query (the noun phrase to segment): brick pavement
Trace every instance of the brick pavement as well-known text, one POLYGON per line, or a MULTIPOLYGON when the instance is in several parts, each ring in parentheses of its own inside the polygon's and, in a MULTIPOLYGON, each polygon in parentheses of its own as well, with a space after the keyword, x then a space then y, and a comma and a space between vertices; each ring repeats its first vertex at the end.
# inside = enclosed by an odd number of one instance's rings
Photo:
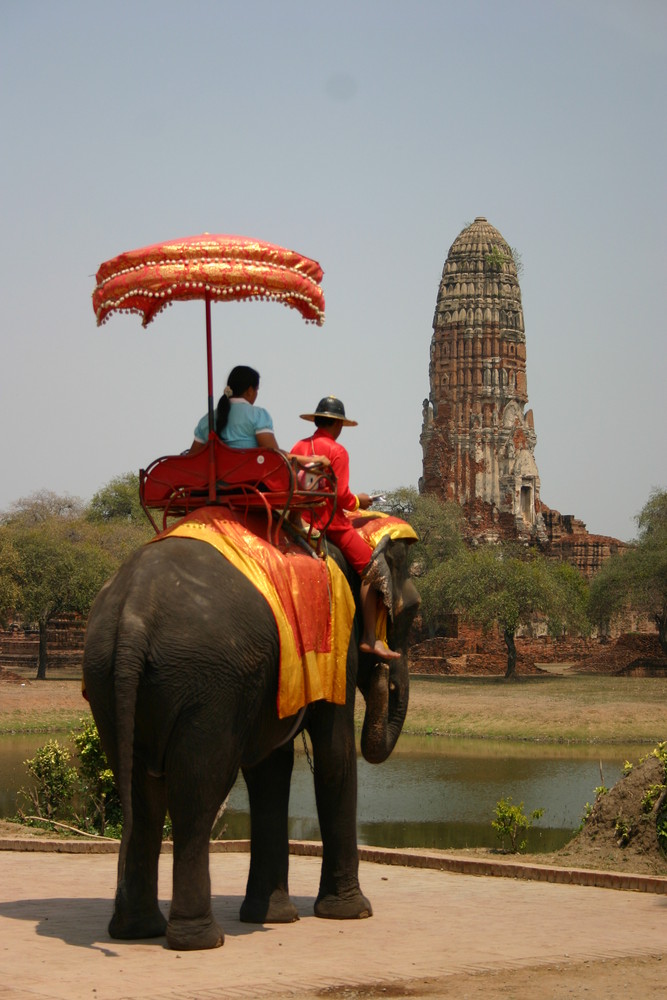
MULTIPOLYGON (((574 884, 559 884, 530 877, 484 877, 427 867, 429 856, 381 853, 411 866, 361 860, 361 885, 375 907, 373 919, 354 922, 321 921, 311 914, 319 877, 319 858, 300 853, 291 859, 290 889, 301 918, 296 924, 259 926, 240 924, 238 914, 248 870, 247 853, 211 853, 213 909, 227 936, 224 947, 211 952, 172 952, 165 948, 163 939, 147 942, 117 942, 108 937, 106 928, 111 912, 117 857, 109 853, 66 853, 0 850, 0 1000, 94 998, 98 1000, 215 1000, 255 997, 284 997, 318 989, 374 984, 389 991, 397 981, 418 984, 462 973, 525 968, 542 965, 667 954, 667 879, 658 880, 641 892, 574 884)), ((171 857, 166 853, 161 860, 160 897, 166 912, 170 895, 171 857)))

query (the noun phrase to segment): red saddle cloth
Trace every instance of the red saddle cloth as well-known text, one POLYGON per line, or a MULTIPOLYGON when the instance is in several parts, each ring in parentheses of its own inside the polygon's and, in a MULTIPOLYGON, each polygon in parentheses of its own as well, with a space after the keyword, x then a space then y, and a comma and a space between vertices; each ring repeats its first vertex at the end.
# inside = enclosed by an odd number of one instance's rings
POLYGON ((151 544, 175 537, 194 538, 212 545, 253 583, 268 601, 275 618, 280 638, 280 676, 277 700, 278 716, 282 718, 296 714, 303 706, 320 699, 344 705, 346 692, 346 661, 355 610, 352 595, 346 580, 336 563, 331 558, 322 559, 282 534, 279 546, 266 541, 262 516, 251 512, 244 517, 240 512, 222 507, 204 507, 178 522, 151 540, 151 544))

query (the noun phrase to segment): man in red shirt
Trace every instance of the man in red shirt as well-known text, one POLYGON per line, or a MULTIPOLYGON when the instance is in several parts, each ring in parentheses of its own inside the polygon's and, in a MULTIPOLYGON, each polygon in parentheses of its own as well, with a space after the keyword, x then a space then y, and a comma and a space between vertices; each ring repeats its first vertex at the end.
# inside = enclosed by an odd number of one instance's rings
MULTIPOLYGON (((347 450, 337 440, 344 426, 356 426, 357 422, 346 418, 343 402, 335 397, 329 396, 320 400, 314 413, 301 415, 302 419, 314 422, 317 429, 311 437, 299 441, 291 450, 292 454, 315 457, 324 455, 329 459, 337 480, 337 505, 331 522, 326 529, 326 535, 342 552, 350 566, 361 576, 361 600, 363 624, 363 635, 359 647, 362 652, 371 654, 382 660, 398 658, 400 654, 389 649, 383 641, 376 637, 376 628, 378 593, 366 577, 373 550, 352 526, 343 512, 369 508, 373 500, 365 493, 353 494, 349 487, 349 456, 347 450)), ((314 520, 316 527, 325 524, 330 517, 332 504, 328 504, 327 511, 314 520)))

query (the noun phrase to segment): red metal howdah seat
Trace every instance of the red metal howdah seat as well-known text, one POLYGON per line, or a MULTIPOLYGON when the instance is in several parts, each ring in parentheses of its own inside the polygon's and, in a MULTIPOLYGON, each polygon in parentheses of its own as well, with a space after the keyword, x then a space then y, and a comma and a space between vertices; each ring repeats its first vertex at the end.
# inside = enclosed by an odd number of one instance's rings
POLYGON ((335 475, 330 468, 318 468, 313 487, 306 488, 293 465, 284 453, 268 448, 237 449, 228 447, 214 435, 200 452, 160 457, 140 472, 140 500, 147 515, 157 533, 167 527, 168 518, 184 516, 201 507, 220 505, 239 511, 264 510, 267 516, 267 537, 271 540, 278 537, 278 533, 289 513, 321 506, 334 495, 334 510, 336 491, 335 475), (162 511, 161 527, 153 516, 152 511, 162 511))

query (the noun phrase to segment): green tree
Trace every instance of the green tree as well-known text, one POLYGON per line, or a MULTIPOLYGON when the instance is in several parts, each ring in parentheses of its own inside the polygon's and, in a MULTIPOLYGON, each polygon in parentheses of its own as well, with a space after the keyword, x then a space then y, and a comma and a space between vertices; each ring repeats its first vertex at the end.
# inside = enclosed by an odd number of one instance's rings
POLYGON ((651 493, 649 499, 637 517, 638 535, 636 543, 624 553, 610 557, 591 581, 591 620, 601 626, 606 626, 614 618, 621 621, 630 614, 645 614, 655 622, 662 651, 667 655, 667 491, 655 488, 651 493))
POLYGON ((47 663, 47 627, 54 618, 65 613, 77 612, 85 615, 103 583, 134 550, 151 536, 152 532, 138 500, 138 477, 129 475, 114 479, 98 492, 87 509, 79 499, 42 491, 16 501, 0 518, 0 620, 6 621, 10 612, 26 622, 39 624, 38 679, 45 679, 47 663))
POLYGON ((545 618, 550 635, 586 631, 587 586, 582 576, 572 567, 563 563, 555 563, 532 551, 523 553, 509 545, 487 545, 476 549, 463 550, 456 558, 436 566, 425 578, 417 581, 422 597, 422 613, 426 615, 438 614, 445 610, 457 612, 486 631, 494 627, 501 629, 508 653, 506 678, 514 677, 516 673, 516 631, 520 625, 528 625, 537 617, 545 618))
POLYGON ((0 526, 0 623, 6 625, 7 613, 16 607, 20 599, 20 589, 19 585, 20 573, 20 555, 9 538, 3 538, 2 530, 0 526))
POLYGON ((445 560, 452 558, 463 549, 461 518, 461 510, 458 504, 443 500, 433 494, 420 494, 414 487, 402 487, 387 494, 382 508, 386 512, 404 519, 413 527, 420 539, 410 547, 411 562, 414 567, 415 575, 422 576, 445 560))
POLYGON ((135 473, 128 473, 113 478, 95 494, 87 507, 86 518, 96 524, 108 524, 112 522, 124 522, 144 527, 149 523, 140 501, 139 490, 139 476, 135 473))
POLYGON ((37 622, 39 629, 39 647, 37 679, 45 679, 47 660, 47 628, 52 619, 66 612, 87 613, 96 594, 115 567, 115 560, 91 536, 91 528, 81 520, 53 516, 37 524, 20 520, 0 525, 0 598, 3 602, 0 612, 5 620, 10 610, 25 622, 37 622))
MULTIPOLYGON (((411 573, 420 582, 426 580, 431 571, 445 561, 453 558, 462 551, 464 545, 462 533, 462 514, 458 504, 443 500, 435 494, 420 494, 414 487, 403 487, 387 494, 382 510, 408 521, 415 530, 420 539, 409 547, 409 554, 411 573)), ((443 625, 444 608, 429 605, 429 609, 422 606, 422 623, 431 636, 443 625)))

